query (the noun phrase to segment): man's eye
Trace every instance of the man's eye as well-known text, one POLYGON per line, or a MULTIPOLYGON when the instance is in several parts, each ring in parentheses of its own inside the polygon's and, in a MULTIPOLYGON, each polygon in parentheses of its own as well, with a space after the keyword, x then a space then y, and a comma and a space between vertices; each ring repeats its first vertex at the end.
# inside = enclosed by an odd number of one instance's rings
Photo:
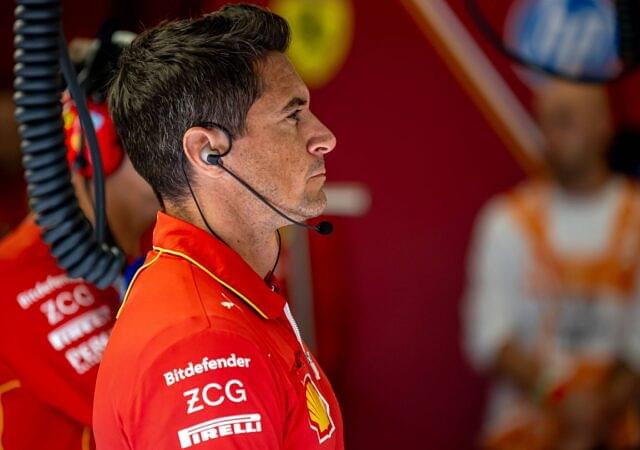
POLYGON ((301 110, 297 110, 295 111, 286 118, 294 120, 297 122, 301 121, 300 120, 300 116, 301 110))

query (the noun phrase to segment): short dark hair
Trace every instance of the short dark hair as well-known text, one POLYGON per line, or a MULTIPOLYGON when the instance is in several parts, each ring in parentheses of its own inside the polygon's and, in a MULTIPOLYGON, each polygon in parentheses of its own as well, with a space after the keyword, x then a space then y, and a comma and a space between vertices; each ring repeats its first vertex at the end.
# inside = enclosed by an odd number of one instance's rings
POLYGON ((263 8, 251 5, 228 5, 217 11, 199 18, 165 22, 140 34, 123 53, 109 91, 109 107, 119 135, 134 167, 151 186, 160 199, 179 201, 188 193, 187 184, 181 168, 183 161, 182 139, 185 131, 195 125, 207 122, 214 122, 225 127, 235 136, 242 135, 245 130, 247 113, 251 106, 261 95, 264 88, 260 76, 260 63, 269 52, 285 52, 290 42, 290 29, 285 19, 263 8))

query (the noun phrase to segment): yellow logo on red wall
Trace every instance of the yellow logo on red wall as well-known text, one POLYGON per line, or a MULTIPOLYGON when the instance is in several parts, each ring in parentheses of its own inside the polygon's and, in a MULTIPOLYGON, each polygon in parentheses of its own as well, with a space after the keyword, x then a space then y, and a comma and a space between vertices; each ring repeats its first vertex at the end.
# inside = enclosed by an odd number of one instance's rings
POLYGON ((288 52, 289 57, 303 79, 310 87, 317 88, 321 87, 333 79, 345 61, 352 43, 353 33, 353 7, 350 0, 272 0, 271 9, 278 14, 284 17, 290 24, 292 35, 291 45, 288 52))
POLYGON ((335 426, 330 414, 329 405, 317 388, 308 374, 305 379, 305 383, 306 399, 310 423, 311 428, 317 432, 320 444, 330 438, 335 430, 335 426))

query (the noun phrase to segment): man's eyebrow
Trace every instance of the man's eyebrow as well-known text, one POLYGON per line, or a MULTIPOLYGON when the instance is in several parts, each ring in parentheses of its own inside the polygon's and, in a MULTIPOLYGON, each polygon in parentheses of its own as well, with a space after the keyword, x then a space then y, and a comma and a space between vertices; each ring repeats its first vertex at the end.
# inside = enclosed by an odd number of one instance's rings
POLYGON ((294 109, 308 104, 308 100, 304 98, 298 97, 293 97, 282 110, 281 112, 284 113, 294 109))

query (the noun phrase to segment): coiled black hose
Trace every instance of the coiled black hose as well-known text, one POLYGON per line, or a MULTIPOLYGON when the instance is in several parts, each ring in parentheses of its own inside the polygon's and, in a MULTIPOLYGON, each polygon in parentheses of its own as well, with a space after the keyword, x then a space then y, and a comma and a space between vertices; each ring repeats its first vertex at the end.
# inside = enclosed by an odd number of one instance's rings
MULTIPOLYGON (((104 242, 104 182, 96 177, 96 218, 98 239, 94 234, 91 225, 78 205, 67 164, 61 101, 63 87, 60 62, 68 65, 68 57, 62 36, 60 0, 16 0, 14 89, 15 115, 19 125, 23 166, 28 187, 29 204, 43 233, 42 237, 49 246, 59 265, 73 278, 82 278, 102 289, 112 284, 120 274, 126 258, 119 249, 104 242)), ((77 82, 65 65, 65 78, 78 108, 80 120, 89 140, 92 160, 96 166, 96 172, 101 173, 100 157, 91 121, 81 92, 74 92, 77 82)))

